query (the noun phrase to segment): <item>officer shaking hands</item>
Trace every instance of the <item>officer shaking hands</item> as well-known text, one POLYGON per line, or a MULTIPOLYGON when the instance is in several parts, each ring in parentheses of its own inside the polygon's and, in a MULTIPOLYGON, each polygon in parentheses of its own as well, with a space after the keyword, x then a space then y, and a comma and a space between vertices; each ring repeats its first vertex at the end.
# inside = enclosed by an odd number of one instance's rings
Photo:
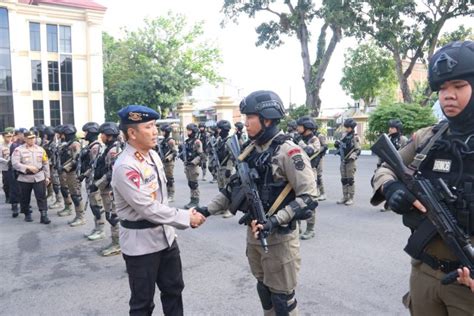
POLYGON ((193 210, 184 210, 168 206, 166 183, 166 178, 162 162, 154 149, 157 145, 158 132, 154 121, 160 117, 157 112, 145 106, 137 105, 129 105, 118 112, 120 119, 120 128, 127 142, 123 151, 118 156, 113 167, 112 180, 112 185, 117 215, 120 219, 120 247, 126 263, 131 293, 130 303, 130 315, 152 315, 154 306, 155 283, 159 288, 164 315, 183 315, 182 291, 184 287, 180 255, 174 228, 183 229, 190 227, 198 227, 206 220, 202 215, 193 210))
MULTIPOLYGON (((459 227, 472 244, 474 240, 474 164, 472 160, 474 151, 474 41, 464 41, 451 43, 438 50, 429 61, 429 83, 432 90, 437 92, 442 110, 447 119, 434 126, 421 129, 415 132, 411 141, 399 151, 404 164, 428 180, 440 182, 440 178, 446 183, 445 191, 451 191, 450 199, 445 202, 451 225, 459 227)), ((403 223, 410 228, 412 234, 405 249, 412 258, 412 265, 410 281, 410 290, 403 300, 413 315, 474 315, 474 296, 468 286, 474 289, 471 271, 465 267, 461 270, 461 264, 458 258, 437 232, 428 236, 424 232, 428 231, 426 223, 431 224, 425 215, 426 209, 387 165, 383 164, 376 172, 372 180, 374 192, 371 202, 374 206, 385 200, 393 211, 403 216, 403 223), (456 271, 459 275, 458 281, 444 286, 440 282, 448 274, 456 271)))

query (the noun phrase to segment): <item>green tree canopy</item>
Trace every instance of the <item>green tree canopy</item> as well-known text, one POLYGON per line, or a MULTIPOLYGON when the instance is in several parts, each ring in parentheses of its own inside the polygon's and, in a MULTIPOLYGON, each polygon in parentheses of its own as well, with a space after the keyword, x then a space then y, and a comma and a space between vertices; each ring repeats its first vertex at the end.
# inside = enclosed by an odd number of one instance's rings
POLYGON ((361 3, 351 3, 351 1, 342 1, 328 0, 318 1, 319 5, 315 6, 315 1, 307 0, 292 1, 288 0, 250 0, 246 1, 236 0, 224 0, 223 13, 231 20, 236 21, 241 14, 254 18, 258 14, 270 18, 265 22, 261 23, 256 29, 258 37, 256 44, 258 46, 262 45, 269 49, 283 45, 285 37, 296 36, 300 44, 299 58, 303 61, 303 78, 306 94, 306 105, 311 109, 314 116, 318 116, 321 106, 320 91, 324 80, 324 76, 333 53, 342 36, 345 29, 352 24, 355 17, 354 11, 361 7, 361 3), (310 30, 316 20, 322 21, 318 35, 313 35, 310 30), (311 45, 316 46, 315 52, 311 53, 310 49, 311 45), (328 31, 332 32, 330 39, 327 43, 328 31))
POLYGON ((371 105, 377 96, 380 96, 384 91, 393 89, 397 82, 394 62, 387 51, 379 48, 375 45, 370 43, 359 45, 356 49, 349 49, 345 56, 345 66, 343 69, 343 77, 340 83, 344 90, 351 95, 354 100, 362 99, 367 107, 371 105))
POLYGON ((221 61, 220 51, 213 44, 203 40, 203 23, 198 23, 190 26, 183 15, 168 13, 167 16, 145 21, 145 25, 135 31, 126 31, 123 39, 115 39, 107 33, 103 34, 105 103, 106 115, 107 120, 117 120, 116 111, 127 104, 143 104, 156 109, 161 109, 165 112, 170 109, 188 93, 194 88, 205 82, 215 83, 222 80, 215 69, 221 61))
POLYGON ((451 32, 444 33, 440 38, 438 44, 439 48, 453 41, 474 40, 474 33, 472 28, 471 27, 467 27, 467 29, 464 25, 460 25, 457 29, 451 32))
POLYGON ((403 124, 403 130, 404 134, 409 136, 415 131, 421 128, 429 126, 437 122, 433 114, 431 107, 424 107, 419 104, 396 103, 384 104, 379 106, 370 114, 368 122, 369 126, 367 134, 368 141, 374 141, 380 134, 388 132, 388 121, 391 119, 400 119, 403 124))
MULTIPOLYGON (((365 0, 361 10, 358 10, 351 31, 360 39, 369 37, 373 38, 378 45, 390 51, 395 63, 397 76, 404 101, 408 103, 412 103, 412 95, 408 83, 408 79, 414 68, 416 62, 425 62, 432 56, 437 45, 440 33, 447 20, 462 16, 467 16, 474 13, 474 8, 469 1, 447 0, 393 0, 389 1, 371 0, 365 0)), ((357 0, 350 0, 351 4, 362 2, 357 0)), ((427 90, 427 94, 432 92, 427 90)))

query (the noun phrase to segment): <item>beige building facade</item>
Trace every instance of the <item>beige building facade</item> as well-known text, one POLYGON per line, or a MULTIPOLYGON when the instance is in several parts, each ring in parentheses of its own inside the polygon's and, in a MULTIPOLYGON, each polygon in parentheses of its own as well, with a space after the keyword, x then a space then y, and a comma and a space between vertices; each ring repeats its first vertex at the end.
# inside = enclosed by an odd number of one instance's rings
POLYGON ((56 126, 56 125, 70 123, 79 128, 88 121, 104 122, 104 99, 102 53, 102 22, 106 8, 90 0, 0 0, 0 40, 1 44, 0 59, 0 110, 2 114, 0 121, 0 131, 9 126, 22 127, 27 128, 41 124, 56 126))

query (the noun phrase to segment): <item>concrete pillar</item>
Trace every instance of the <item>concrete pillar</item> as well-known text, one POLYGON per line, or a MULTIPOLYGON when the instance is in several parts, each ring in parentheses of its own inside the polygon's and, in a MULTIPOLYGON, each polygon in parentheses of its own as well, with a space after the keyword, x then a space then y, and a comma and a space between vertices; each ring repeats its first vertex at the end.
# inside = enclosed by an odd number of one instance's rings
POLYGON ((187 124, 193 123, 193 104, 187 101, 183 101, 177 105, 178 114, 180 119, 180 123, 182 130, 185 130, 187 124))
POLYGON ((220 96, 216 102, 215 101, 215 105, 216 115, 217 121, 222 120, 227 120, 233 124, 234 122, 234 110, 238 109, 238 105, 234 103, 234 101, 228 96, 220 96))

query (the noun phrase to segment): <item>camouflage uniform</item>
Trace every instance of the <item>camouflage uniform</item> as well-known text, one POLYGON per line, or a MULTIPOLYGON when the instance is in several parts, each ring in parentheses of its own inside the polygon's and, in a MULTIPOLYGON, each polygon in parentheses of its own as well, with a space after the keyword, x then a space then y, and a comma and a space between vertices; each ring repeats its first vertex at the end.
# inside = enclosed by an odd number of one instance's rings
POLYGON ((321 146, 321 153, 319 157, 319 161, 317 163, 317 184, 319 196, 318 197, 318 201, 322 201, 326 199, 325 195, 325 191, 323 179, 323 158, 326 153, 328 149, 327 141, 325 135, 322 134, 317 132, 316 134, 320 142, 321 146))
POLYGON ((167 188, 168 198, 169 202, 174 201, 175 192, 174 179, 174 173, 175 161, 177 153, 176 148, 176 142, 172 137, 168 136, 163 139, 158 146, 162 147, 161 148, 161 152, 163 153, 164 157, 160 157, 162 160, 167 181, 167 188))
POLYGON ((360 140, 356 133, 354 132, 345 134, 341 141, 338 149, 338 153, 341 157, 340 171, 341 175, 341 179, 343 194, 343 198, 336 203, 340 204, 350 205, 354 203, 353 202, 355 191, 355 180, 354 178, 356 170, 356 161, 361 151, 360 140))
POLYGON ((198 180, 199 174, 199 167, 203 153, 202 144, 200 140, 194 137, 190 137, 185 140, 184 146, 186 147, 186 157, 184 157, 185 170, 185 174, 187 179, 190 190, 191 196, 191 201, 183 207, 188 208, 199 205, 199 198, 200 196, 198 180))

